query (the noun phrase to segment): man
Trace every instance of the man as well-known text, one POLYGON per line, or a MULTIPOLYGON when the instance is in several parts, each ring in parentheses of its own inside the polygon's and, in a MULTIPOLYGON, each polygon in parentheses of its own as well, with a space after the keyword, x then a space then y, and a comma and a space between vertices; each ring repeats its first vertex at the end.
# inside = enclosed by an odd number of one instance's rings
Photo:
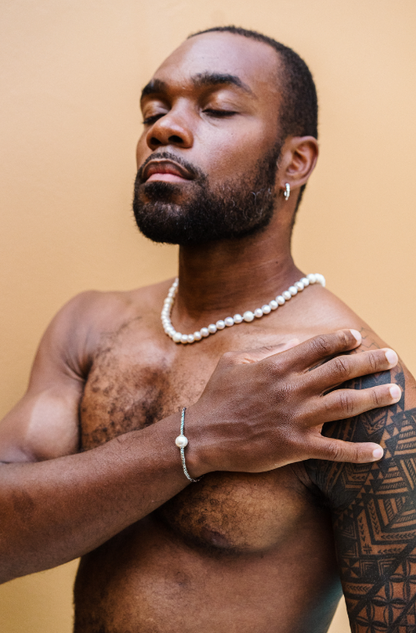
POLYGON ((290 237, 297 203, 317 160, 316 97, 308 69, 293 52, 257 34, 231 28, 202 33, 187 40, 163 63, 142 93, 144 130, 138 144, 134 209, 138 226, 151 239, 180 243, 179 285, 169 282, 127 293, 87 293, 75 298, 55 317, 38 350, 27 395, 5 419, 0 431, 1 486, 1 581, 82 557, 75 588, 75 633, 178 632, 321 632, 327 629, 340 595, 341 576, 353 630, 411 631, 414 627, 413 549, 415 545, 414 484, 414 381, 380 340, 354 313, 320 285, 322 277, 301 274, 290 256, 290 237), (356 349, 361 342, 360 355, 337 355, 356 349), (350 388, 333 389, 351 378, 350 388))

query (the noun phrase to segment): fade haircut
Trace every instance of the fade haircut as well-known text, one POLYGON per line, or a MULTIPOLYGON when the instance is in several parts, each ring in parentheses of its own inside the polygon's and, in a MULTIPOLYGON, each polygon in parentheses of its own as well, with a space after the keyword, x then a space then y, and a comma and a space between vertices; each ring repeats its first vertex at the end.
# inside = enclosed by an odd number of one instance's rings
MULTIPOLYGON (((281 63, 278 81, 282 99, 278 114, 280 132, 278 141, 282 142, 289 136, 312 136, 318 139, 318 104, 316 88, 311 72, 305 62, 295 51, 270 37, 264 35, 256 31, 233 26, 224 26, 220 27, 214 27, 191 34, 188 39, 208 32, 226 32, 249 38, 267 44, 275 50, 281 63)), ((299 205, 306 185, 302 185, 296 209, 299 205)))

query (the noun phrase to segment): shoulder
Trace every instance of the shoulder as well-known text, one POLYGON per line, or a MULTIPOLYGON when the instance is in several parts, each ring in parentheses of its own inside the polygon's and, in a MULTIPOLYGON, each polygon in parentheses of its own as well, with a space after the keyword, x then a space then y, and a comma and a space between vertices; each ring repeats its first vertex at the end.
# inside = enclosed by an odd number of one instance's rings
MULTIPOLYGON (((377 408, 353 418, 324 425, 322 431, 324 435, 347 441, 360 442, 370 441, 380 443, 385 450, 385 456, 381 463, 386 464, 390 456, 390 449, 397 439, 403 433, 416 435, 416 382, 399 356, 399 364, 389 371, 357 378, 342 386, 348 389, 366 389, 378 384, 397 383, 402 390, 402 398, 397 404, 389 407, 377 408)), ((338 298, 326 289, 318 288, 314 297, 305 295, 306 315, 309 324, 308 337, 342 328, 355 328, 362 334, 362 345, 352 353, 359 353, 369 349, 389 347, 385 341, 362 319, 338 298)), ((311 459, 306 465, 310 478, 321 490, 329 502, 337 506, 344 499, 346 489, 352 494, 354 487, 347 483, 360 477, 359 473, 370 472, 380 467, 380 463, 364 465, 340 464, 311 459)), ((397 447, 393 453, 398 457, 397 447)), ((399 355, 401 350, 395 350, 399 355)))
MULTIPOLYGON (((414 622, 408 615, 416 602, 416 594, 411 580, 412 574, 411 566, 416 554, 416 382, 400 359, 398 365, 391 370, 354 379, 342 386, 348 389, 365 389, 381 383, 397 383, 403 392, 399 402, 388 407, 377 408, 352 418, 324 425, 322 434, 351 442, 373 441, 383 446, 384 454, 380 461, 367 464, 338 463, 321 460, 312 460, 303 463, 315 490, 331 512, 337 558, 352 630, 414 631, 414 622)), ((352 320, 345 324, 360 329, 363 339, 362 345, 355 353, 374 347, 386 347, 385 343, 368 326, 352 313, 352 320)), ((335 309, 334 323, 338 323, 338 313, 349 317, 348 310, 338 310, 335 301, 329 310, 335 309)))
POLYGON ((158 319, 163 300, 171 283, 170 279, 169 281, 158 284, 128 291, 105 291, 89 290, 78 294, 68 301, 56 314, 47 328, 40 345, 38 354, 50 354, 64 362, 77 373, 83 374, 87 371, 93 355, 103 335, 116 331, 132 320, 141 319, 147 322, 158 319))
MULTIPOLYGON (((416 457, 416 382, 400 358, 398 365, 390 370, 353 379, 341 387, 351 389, 365 389, 381 384, 397 383, 403 392, 399 402, 388 407, 376 408, 358 416, 324 425, 322 432, 326 436, 353 442, 374 442, 380 444, 384 450, 384 456, 380 462, 368 464, 354 464, 329 462, 321 460, 311 460, 305 464, 310 478, 320 490, 329 505, 335 510, 339 510, 353 503, 356 496, 361 494, 370 481, 378 480, 381 486, 385 478, 391 479, 398 468, 404 473, 403 464, 410 459, 412 464, 416 457)), ((373 348, 387 347, 369 327, 362 326, 360 330, 363 337, 362 345, 354 353, 373 348)), ((407 494, 411 491, 413 496, 416 479, 412 480, 407 494)), ((412 478, 416 471, 412 469, 412 478)))

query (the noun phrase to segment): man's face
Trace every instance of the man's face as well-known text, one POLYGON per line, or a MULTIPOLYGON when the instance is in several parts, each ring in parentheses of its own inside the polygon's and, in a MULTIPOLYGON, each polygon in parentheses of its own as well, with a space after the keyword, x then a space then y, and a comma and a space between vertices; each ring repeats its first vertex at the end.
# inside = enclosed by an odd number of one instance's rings
POLYGON ((144 90, 141 102, 145 128, 137 147, 137 161, 139 168, 136 180, 133 206, 137 223, 144 234, 156 241, 184 244, 198 244, 218 239, 235 238, 250 234, 266 226, 272 217, 276 193, 275 180, 279 153, 277 112, 280 102, 276 84, 278 68, 277 56, 268 45, 228 33, 208 33, 188 40, 163 63, 144 90))

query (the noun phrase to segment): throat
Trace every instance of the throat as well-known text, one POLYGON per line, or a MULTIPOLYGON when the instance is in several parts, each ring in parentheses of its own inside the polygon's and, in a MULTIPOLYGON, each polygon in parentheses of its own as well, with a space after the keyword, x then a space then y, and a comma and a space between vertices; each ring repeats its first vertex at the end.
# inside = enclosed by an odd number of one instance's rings
POLYGON ((187 334, 178 331, 173 325, 171 319, 172 310, 179 287, 179 279, 176 278, 170 289, 164 302, 161 314, 161 319, 165 334, 176 343, 183 344, 191 344, 199 342, 206 338, 215 334, 219 331, 244 323, 249 323, 266 316, 282 307, 295 296, 302 292, 307 288, 317 283, 325 287, 325 278, 319 273, 310 274, 295 281, 285 290, 282 291, 269 301, 260 307, 246 310, 244 312, 226 316, 206 325, 199 329, 187 334))

